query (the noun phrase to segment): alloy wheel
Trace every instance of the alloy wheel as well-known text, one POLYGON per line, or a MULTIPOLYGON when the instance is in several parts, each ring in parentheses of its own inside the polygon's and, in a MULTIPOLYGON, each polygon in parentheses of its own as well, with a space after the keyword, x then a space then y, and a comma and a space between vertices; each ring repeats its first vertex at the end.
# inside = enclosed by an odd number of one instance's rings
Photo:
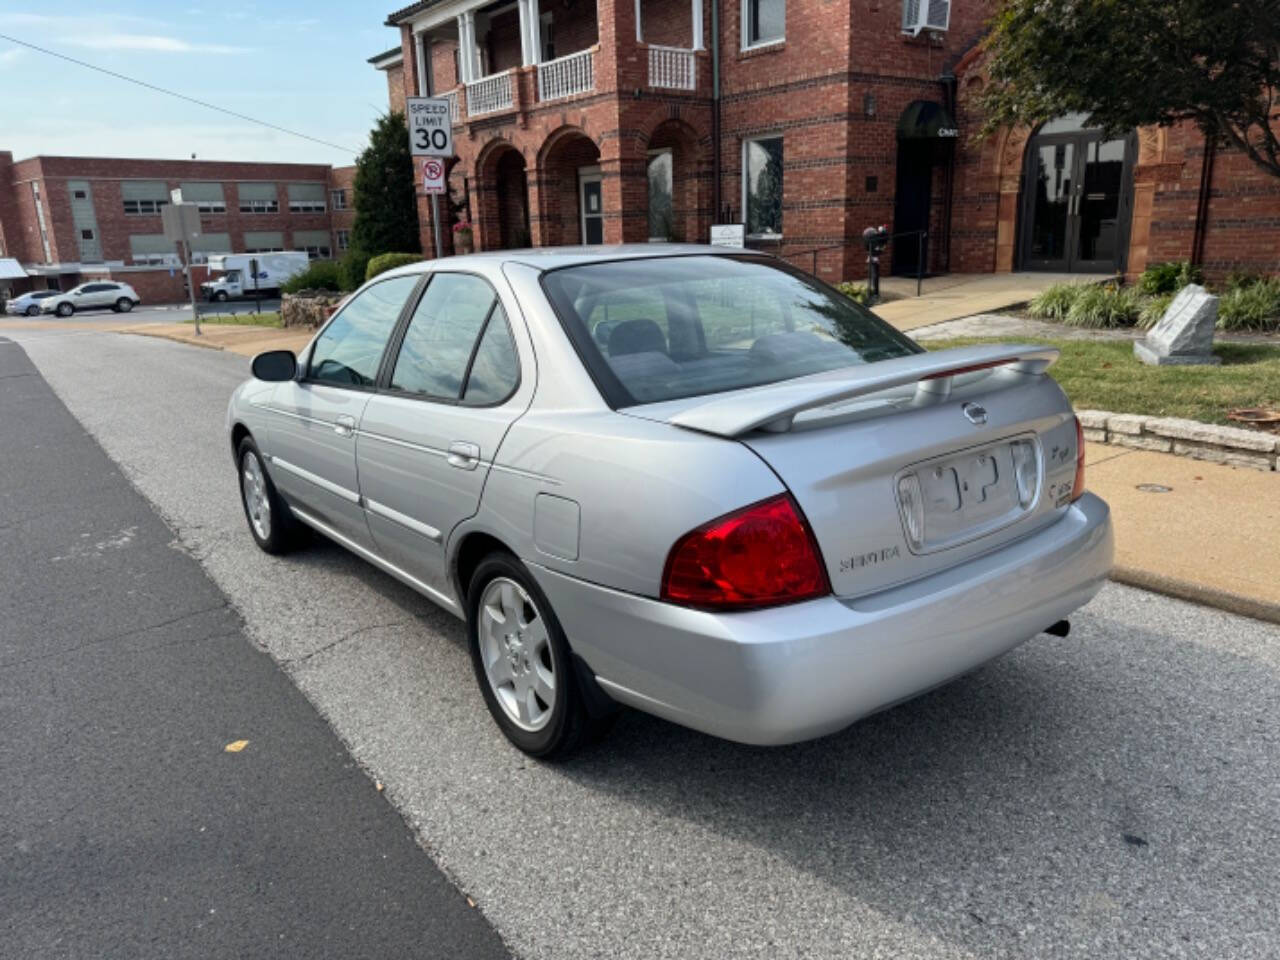
POLYGON ((259 539, 266 541, 271 537, 271 509, 266 482, 258 457, 251 451, 246 451, 242 460, 241 479, 241 491, 250 522, 259 539))
POLYGON ((512 579, 497 576, 485 586, 479 607, 479 649, 485 674, 497 701, 509 719, 523 730, 538 731, 549 722, 555 705, 557 685, 557 665, 546 623, 527 591, 512 579))

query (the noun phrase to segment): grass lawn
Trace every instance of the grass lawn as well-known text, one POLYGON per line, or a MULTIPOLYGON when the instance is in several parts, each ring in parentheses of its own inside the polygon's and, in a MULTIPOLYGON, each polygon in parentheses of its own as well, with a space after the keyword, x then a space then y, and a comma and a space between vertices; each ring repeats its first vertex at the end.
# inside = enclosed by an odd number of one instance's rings
MULTIPOLYGON (((1252 344, 1217 344, 1213 350, 1222 360, 1221 366, 1171 367, 1150 367, 1134 359, 1132 342, 1021 340, 1017 341, 1057 346, 1062 352, 1059 360, 1049 371, 1061 385, 1077 409, 1100 409, 1114 412, 1179 417, 1212 423, 1230 424, 1225 415, 1229 410, 1241 407, 1280 408, 1280 346, 1252 344)), ((961 339, 920 341, 929 350, 1009 341, 990 339, 961 339)))
MULTIPOLYGON (((248 325, 281 328, 283 324, 279 313, 265 311, 261 313, 219 313, 201 314, 201 324, 238 325, 248 325)), ((191 324, 193 320, 189 319, 183 322, 191 324)))

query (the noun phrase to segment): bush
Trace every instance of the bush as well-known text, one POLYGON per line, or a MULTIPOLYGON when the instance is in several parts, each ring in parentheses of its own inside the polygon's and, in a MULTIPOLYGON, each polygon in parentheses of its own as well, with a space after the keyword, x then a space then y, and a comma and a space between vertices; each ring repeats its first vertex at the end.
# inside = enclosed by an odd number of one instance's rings
POLYGON ((339 275, 342 291, 352 291, 358 288, 364 281, 370 255, 356 249, 350 249, 344 256, 339 264, 339 275))
POLYGON ((1174 293, 1191 283, 1203 284, 1203 274, 1199 267, 1192 266, 1187 260, 1181 262, 1167 262, 1148 266, 1141 276, 1138 285, 1141 292, 1148 295, 1174 293))
POLYGON ((1266 279, 1258 274, 1246 271, 1234 270, 1227 274, 1225 281, 1225 291, 1230 292, 1251 287, 1266 279))
POLYGON ((1033 318, 1057 322, 1063 322, 1076 299, 1083 293, 1087 286, 1080 284, 1062 283, 1052 285, 1033 298, 1028 307, 1028 312, 1033 318))
POLYGON ((316 260, 311 263, 306 270, 286 281, 281 287, 283 293, 295 294, 303 290, 319 290, 340 291, 341 287, 339 273, 339 266, 336 262, 328 260, 316 260))
POLYGON ((373 257, 368 261, 365 272, 364 280, 367 281, 384 272, 405 265, 422 261, 424 257, 420 254, 408 253, 385 253, 373 257))
POLYGON ((1157 324, 1162 318, 1174 298, 1175 294, 1171 293, 1167 293, 1143 298, 1136 325, 1142 329, 1149 329, 1157 324))
POLYGON ((1225 330, 1243 330, 1280 331, 1280 278, 1270 278, 1227 292, 1220 300, 1217 328, 1225 330))
POLYGON ((866 305, 870 299, 868 290, 865 284, 851 282, 847 282, 836 283, 835 288, 842 294, 860 304, 866 305))
POLYGON ((1088 328, 1112 328, 1133 326, 1138 320, 1141 308, 1140 295, 1131 288, 1120 289, 1112 286, 1086 286, 1076 297, 1067 313, 1064 322, 1072 326, 1088 328))

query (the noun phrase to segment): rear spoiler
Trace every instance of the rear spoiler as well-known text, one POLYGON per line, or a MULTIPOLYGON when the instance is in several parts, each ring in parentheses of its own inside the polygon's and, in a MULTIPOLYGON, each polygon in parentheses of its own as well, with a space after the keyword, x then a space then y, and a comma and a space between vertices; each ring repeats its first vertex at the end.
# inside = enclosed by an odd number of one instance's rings
POLYGON ((937 399, 949 396, 954 376, 1005 366, 1023 374, 1040 375, 1059 358, 1057 348, 1000 344, 960 348, 911 355, 733 392, 684 409, 667 420, 673 425, 725 437, 736 437, 757 429, 782 433, 790 429, 795 415, 802 411, 914 383, 917 387, 917 397, 937 399))

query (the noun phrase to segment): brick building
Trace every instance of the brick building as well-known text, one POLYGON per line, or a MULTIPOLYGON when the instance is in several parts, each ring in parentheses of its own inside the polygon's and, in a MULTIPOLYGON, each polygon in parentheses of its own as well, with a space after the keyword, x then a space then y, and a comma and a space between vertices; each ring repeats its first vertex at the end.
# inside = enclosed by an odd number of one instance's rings
MULTIPOLYGON (((866 226, 887 223, 897 235, 887 265, 897 272, 914 272, 922 255, 929 271, 1005 271, 1020 269, 1137 274, 1151 261, 1195 258, 1214 276, 1232 269, 1280 271, 1280 185, 1235 151, 1208 151, 1193 126, 1142 130, 1112 141, 1067 116, 1035 130, 1011 130, 979 143, 974 98, 986 81, 978 43, 991 8, 984 0, 690 0, 424 0, 391 14, 386 22, 400 31, 400 46, 369 61, 386 73, 391 109, 402 110, 405 95, 441 95, 452 101, 457 156, 450 168, 448 218, 473 220, 477 247, 706 238, 712 222, 745 222, 751 245, 771 249, 830 280, 863 276, 861 233, 866 226)), ((429 203, 418 197, 423 250, 433 249, 429 203)))
MULTIPOLYGON (((194 246, 193 259, 200 264, 212 253, 299 249, 318 259, 338 256, 347 244, 354 212, 353 169, 316 164, 287 164, 37 156, 15 162, 9 152, 0 152, 0 256, 19 259, 29 277, 26 281, 5 281, 14 293, 47 286, 65 289, 90 279, 114 279, 132 284, 146 302, 180 301, 186 296, 174 244, 164 239, 160 210, 169 201, 171 189, 182 188, 184 200, 200 204, 202 232, 194 246)), ((197 283, 204 279, 204 271, 195 269, 197 283)))

